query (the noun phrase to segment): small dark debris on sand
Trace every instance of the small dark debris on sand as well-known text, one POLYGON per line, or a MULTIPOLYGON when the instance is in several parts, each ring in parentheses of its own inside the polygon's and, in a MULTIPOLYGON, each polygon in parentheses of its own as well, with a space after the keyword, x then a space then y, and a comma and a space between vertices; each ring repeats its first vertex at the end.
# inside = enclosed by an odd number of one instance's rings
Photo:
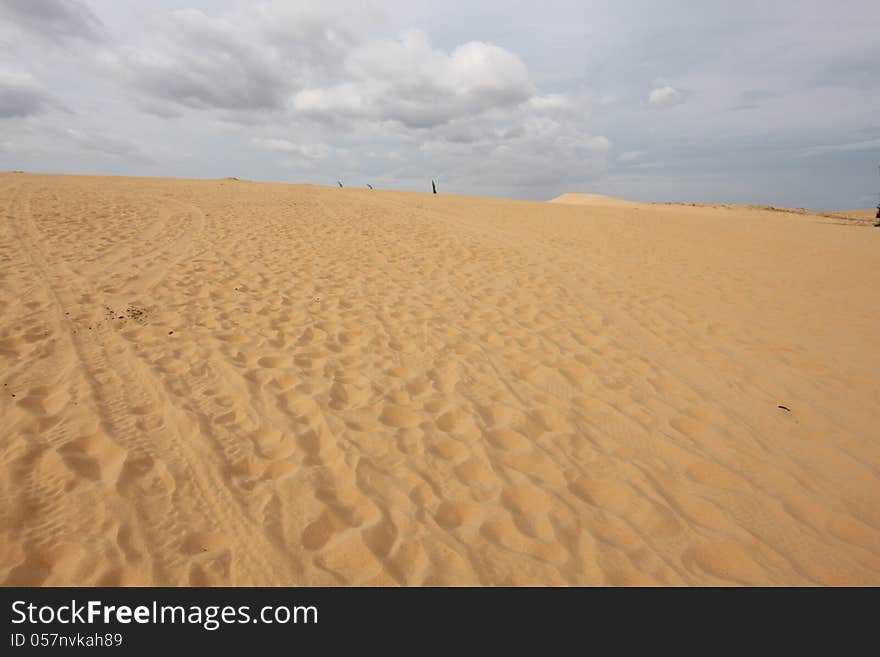
POLYGON ((110 306, 105 306, 105 318, 109 320, 119 319, 120 320, 132 320, 144 325, 147 313, 145 309, 137 307, 133 305, 129 305, 124 311, 114 311, 110 306))
POLYGON ((778 408, 784 410, 788 412, 791 412, 791 409, 783 405, 778 405, 778 408))
POLYGON ((142 320, 145 318, 146 312, 144 309, 129 305, 125 312, 128 318, 143 323, 142 320))

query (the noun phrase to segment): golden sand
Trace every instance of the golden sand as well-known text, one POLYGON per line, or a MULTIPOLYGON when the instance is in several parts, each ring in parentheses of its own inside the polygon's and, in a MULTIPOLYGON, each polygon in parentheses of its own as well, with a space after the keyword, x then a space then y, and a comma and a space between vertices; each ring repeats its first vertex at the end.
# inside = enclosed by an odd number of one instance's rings
POLYGON ((222 180, 199 181, 2 174, 0 178, 0 582, 6 585, 255 585, 880 584, 880 230, 826 216, 745 208, 639 204, 593 198, 545 203, 222 180))

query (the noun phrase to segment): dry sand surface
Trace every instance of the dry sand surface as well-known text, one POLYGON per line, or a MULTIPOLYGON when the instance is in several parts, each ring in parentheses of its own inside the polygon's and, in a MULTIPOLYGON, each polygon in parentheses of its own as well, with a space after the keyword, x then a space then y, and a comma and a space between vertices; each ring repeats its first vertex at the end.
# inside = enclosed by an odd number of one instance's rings
POLYGON ((609 207, 617 207, 637 205, 639 204, 605 195, 591 194, 582 194, 568 193, 559 196, 552 200, 553 203, 576 205, 587 205, 609 207))
POLYGON ((7 585, 253 585, 880 584, 880 230, 823 216, 745 208, 637 204, 614 201, 558 204, 235 181, 197 181, 4 174, 0 176, 0 413, 0 582, 7 585))

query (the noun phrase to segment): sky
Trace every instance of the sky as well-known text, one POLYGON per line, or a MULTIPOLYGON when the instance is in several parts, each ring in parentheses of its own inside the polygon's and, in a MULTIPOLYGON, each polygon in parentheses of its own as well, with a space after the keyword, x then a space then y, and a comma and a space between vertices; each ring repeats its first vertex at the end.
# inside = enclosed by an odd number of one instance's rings
POLYGON ((601 193, 638 201, 766 204, 823 209, 872 208, 880 191, 880 11, 878 0, 681 1, 677 0, 334 1, 0 0, 0 170, 203 178, 234 177, 257 180, 428 191, 433 178, 440 192, 544 200, 566 192, 601 193))

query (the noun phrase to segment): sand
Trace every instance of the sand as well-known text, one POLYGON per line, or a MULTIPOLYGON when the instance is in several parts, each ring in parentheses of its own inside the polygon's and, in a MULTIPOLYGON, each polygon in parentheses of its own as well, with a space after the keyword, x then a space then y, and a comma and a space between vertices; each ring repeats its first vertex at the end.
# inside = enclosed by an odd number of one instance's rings
POLYGON ((616 207, 633 206, 638 204, 626 200, 604 195, 580 193, 565 193, 549 201, 555 203, 574 205, 586 205, 608 207, 616 207))
POLYGON ((639 204, 592 198, 586 203, 545 203, 225 180, 200 181, 1 174, 0 187, 0 584, 19 585, 880 585, 880 230, 822 215, 746 208, 639 204))

